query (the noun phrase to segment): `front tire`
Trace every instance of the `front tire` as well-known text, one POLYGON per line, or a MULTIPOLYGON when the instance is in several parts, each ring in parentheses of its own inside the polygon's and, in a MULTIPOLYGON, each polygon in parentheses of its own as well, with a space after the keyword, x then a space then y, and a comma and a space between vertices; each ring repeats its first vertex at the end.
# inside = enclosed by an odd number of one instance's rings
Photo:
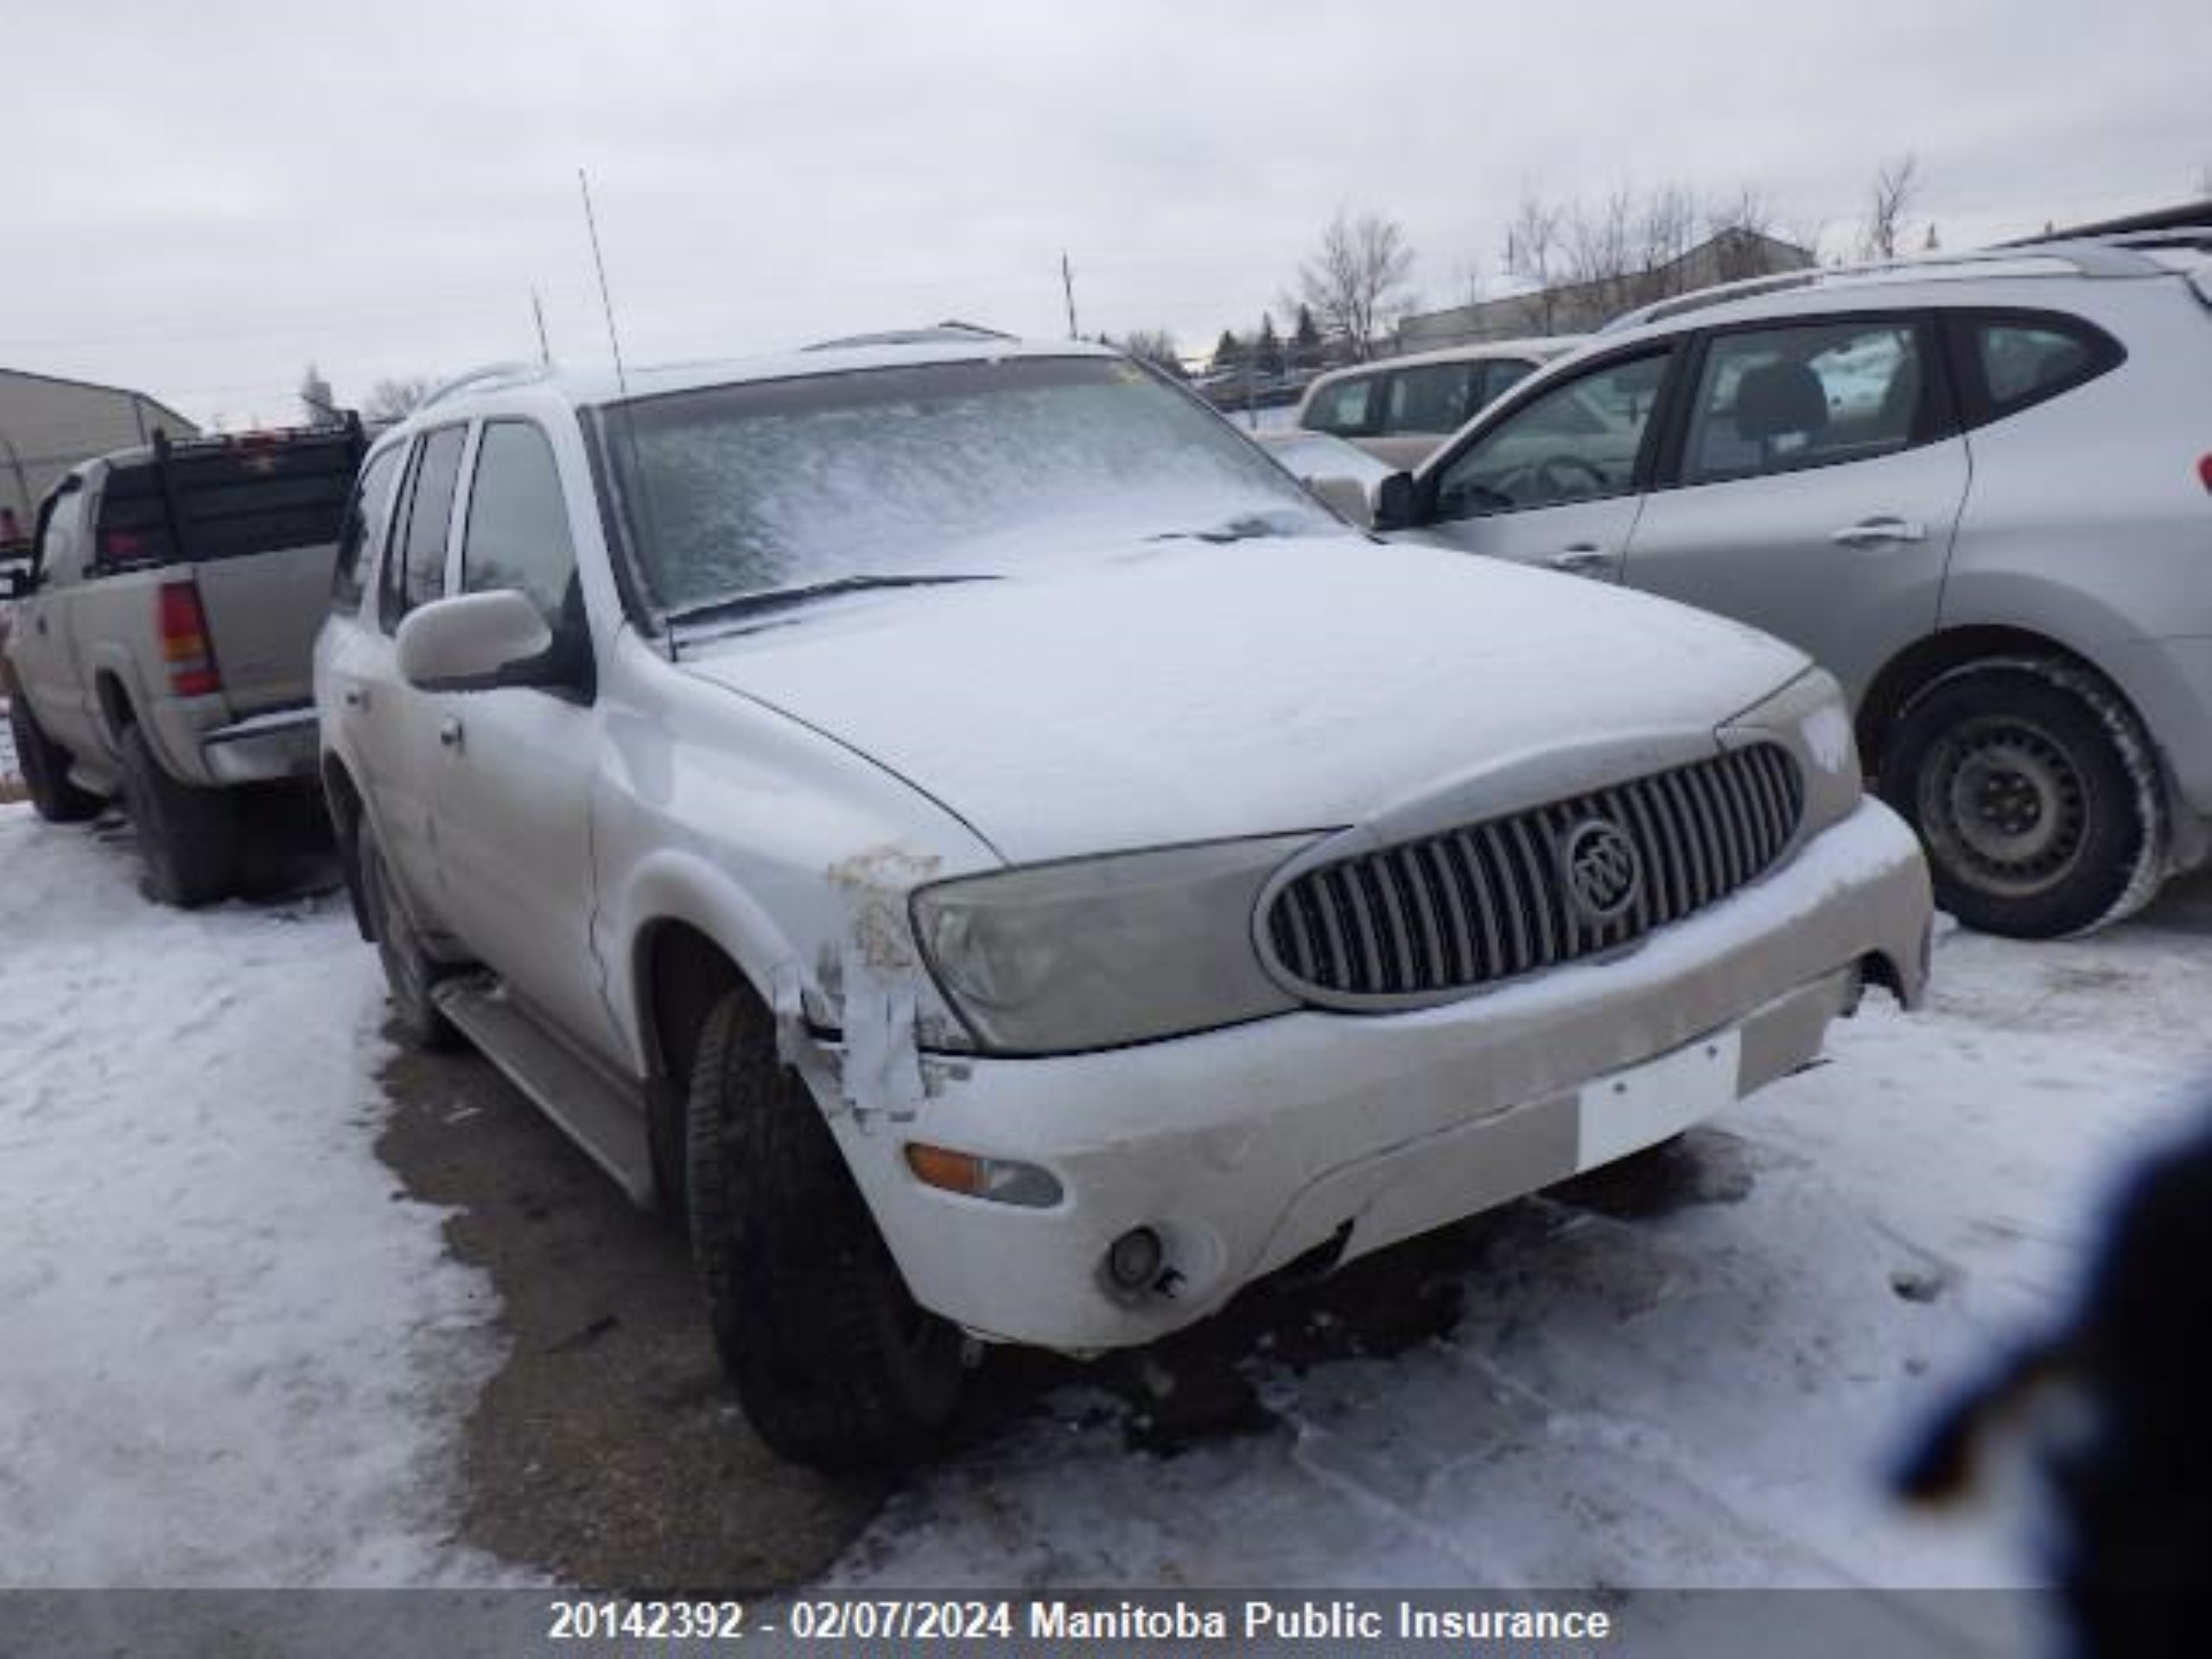
POLYGON ((13 742, 29 797, 37 815, 47 822, 59 823, 82 822, 95 817, 103 804, 99 798, 74 785, 68 779, 70 759, 66 750, 50 738, 38 724, 24 696, 19 691, 9 699, 9 718, 13 742))
POLYGON ((162 904, 193 908, 229 896, 236 888, 239 869, 238 823, 234 803, 222 791, 180 784, 162 769, 142 729, 135 725, 125 729, 121 742, 124 800, 139 849, 148 893, 162 904))
POLYGON ((698 1046, 688 1101, 686 1185, 694 1258, 718 1351, 752 1426, 771 1449, 795 1460, 829 1468, 906 1462, 926 1452, 956 1412, 963 1383, 964 1340, 957 1328, 914 1302, 852 1178, 832 1133, 802 1079, 779 1062, 769 1016, 741 990, 723 999, 709 1014, 698 1046))
POLYGON ((1987 665, 1942 680, 1906 708, 1884 748, 1878 786, 1884 798, 1917 829, 1929 855, 1936 903, 1969 927, 2010 937, 2047 939, 2123 918, 2155 893, 2165 861, 2165 826, 2153 753, 2133 713, 2101 680, 2067 664, 2033 662, 1987 665))
POLYGON ((430 958, 406 912, 375 836, 365 819, 359 827, 356 858, 364 907, 369 918, 387 981, 391 1027, 405 1046, 425 1052, 450 1051, 460 1046, 460 1033, 439 1008, 432 993, 437 982, 454 969, 430 958))

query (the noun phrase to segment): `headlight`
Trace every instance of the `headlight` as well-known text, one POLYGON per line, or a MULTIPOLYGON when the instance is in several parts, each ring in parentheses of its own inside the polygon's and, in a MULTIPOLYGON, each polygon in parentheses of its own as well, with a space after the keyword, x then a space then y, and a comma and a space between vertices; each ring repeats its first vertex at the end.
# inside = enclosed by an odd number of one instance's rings
POLYGON ((1216 1027, 1287 1010, 1296 1003, 1264 975, 1253 944, 1252 912, 1272 870, 1314 837, 1301 835, 1207 844, 1030 867, 919 888, 911 899, 915 933, 936 982, 982 1049, 1000 1053, 1039 1055, 1108 1047, 1216 1027))
POLYGON ((1827 671, 1812 667, 1777 692, 1719 728, 1722 741, 1734 743, 1761 739, 1781 742, 1798 760, 1806 785, 1804 832, 1811 835, 1850 815, 1863 795, 1863 775, 1852 721, 1839 683, 1827 671))

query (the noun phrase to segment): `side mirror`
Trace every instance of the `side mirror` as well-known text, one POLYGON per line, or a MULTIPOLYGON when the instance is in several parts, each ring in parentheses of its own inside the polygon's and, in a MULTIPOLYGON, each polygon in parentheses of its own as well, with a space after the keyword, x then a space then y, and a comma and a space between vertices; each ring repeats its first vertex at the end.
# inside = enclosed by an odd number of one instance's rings
POLYGON ((1355 478, 1341 475, 1324 475, 1306 479, 1307 490, 1325 505, 1354 524, 1363 528, 1371 526, 1373 515, 1366 488, 1355 478))
POLYGON ((1395 473, 1380 480, 1375 488, 1370 524, 1373 531, 1388 531, 1410 527, 1414 522, 1416 506, 1414 481, 1411 474, 1402 471, 1395 473))
POLYGON ((541 683, 563 677, 548 660, 554 636, 535 604, 518 591, 499 590, 438 600, 410 612, 402 622, 396 640, 399 670, 409 684, 425 691, 464 691, 541 683))

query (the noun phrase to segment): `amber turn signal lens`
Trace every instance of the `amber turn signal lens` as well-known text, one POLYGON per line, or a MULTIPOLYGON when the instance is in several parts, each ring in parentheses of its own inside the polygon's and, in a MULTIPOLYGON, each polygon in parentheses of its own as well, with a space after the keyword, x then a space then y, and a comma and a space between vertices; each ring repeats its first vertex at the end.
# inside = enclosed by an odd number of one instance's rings
POLYGON ((925 1185, 969 1197, 1032 1208, 1049 1208, 1059 1204, 1064 1194, 1058 1181, 1049 1171, 1027 1163, 982 1157, 925 1143, 909 1142, 903 1150, 911 1172, 925 1185))

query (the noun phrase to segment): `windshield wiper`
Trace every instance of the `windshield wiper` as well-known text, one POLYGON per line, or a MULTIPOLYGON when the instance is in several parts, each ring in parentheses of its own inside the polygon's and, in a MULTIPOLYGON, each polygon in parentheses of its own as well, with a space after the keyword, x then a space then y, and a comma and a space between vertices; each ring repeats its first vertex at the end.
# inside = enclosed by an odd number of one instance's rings
POLYGON ((671 626, 743 618, 790 608, 840 594, 873 590, 998 580, 988 573, 931 573, 899 575, 851 575, 813 583, 763 590, 687 606, 664 613, 662 621, 671 626))
POLYGON ((1253 538, 1295 536, 1304 524, 1293 515, 1282 513, 1253 513, 1230 518, 1208 528, 1196 531, 1169 531, 1150 536, 1149 540, 1194 539, 1218 545, 1253 538))

